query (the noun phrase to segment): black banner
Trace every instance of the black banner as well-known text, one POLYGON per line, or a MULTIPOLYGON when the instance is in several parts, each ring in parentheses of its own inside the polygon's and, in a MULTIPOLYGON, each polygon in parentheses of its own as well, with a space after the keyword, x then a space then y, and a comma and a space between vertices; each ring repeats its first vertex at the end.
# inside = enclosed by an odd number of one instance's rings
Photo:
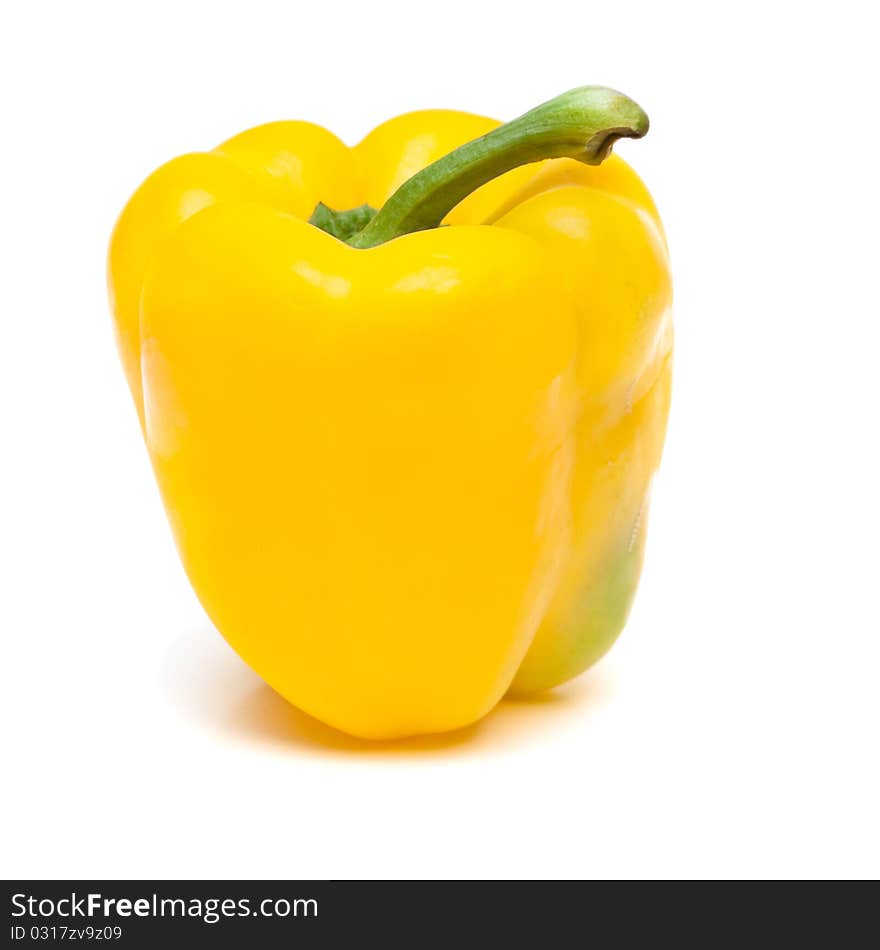
POLYGON ((656 943, 660 939, 708 948, 721 939, 747 941, 747 946, 788 945, 799 930, 831 946, 861 946, 870 909, 877 896, 876 886, 836 888, 834 913, 804 893, 810 884, 795 887, 750 887, 748 894, 704 884, 567 882, 143 881, 6 881, 4 945, 25 948, 68 946, 160 950, 234 945, 241 948, 365 946, 403 946, 415 948, 445 940, 466 945, 527 942, 537 948, 571 943, 571 938, 605 948, 656 943))

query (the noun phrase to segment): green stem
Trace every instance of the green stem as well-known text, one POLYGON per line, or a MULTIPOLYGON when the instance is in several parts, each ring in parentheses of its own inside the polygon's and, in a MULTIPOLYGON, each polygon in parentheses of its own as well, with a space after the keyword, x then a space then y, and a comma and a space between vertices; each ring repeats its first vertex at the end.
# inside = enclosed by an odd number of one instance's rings
POLYGON ((438 227, 447 214, 468 195, 487 182, 518 166, 551 158, 568 157, 593 165, 599 164, 608 156, 615 141, 622 137, 640 138, 648 131, 648 118, 641 108, 629 98, 606 87, 588 86, 571 90, 478 138, 461 146, 425 168, 402 184, 367 225, 347 241, 354 248, 370 248, 411 232, 438 227))

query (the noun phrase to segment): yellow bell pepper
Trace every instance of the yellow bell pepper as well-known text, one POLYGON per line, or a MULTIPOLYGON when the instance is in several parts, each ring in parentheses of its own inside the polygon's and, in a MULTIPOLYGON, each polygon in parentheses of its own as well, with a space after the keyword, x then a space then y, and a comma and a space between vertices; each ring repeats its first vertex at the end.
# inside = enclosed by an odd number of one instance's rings
POLYGON ((560 684, 586 669, 608 649, 624 623, 640 572, 650 482, 660 459, 670 395, 671 287, 666 244, 654 204, 635 172, 609 152, 614 139, 644 135, 648 119, 632 100, 599 86, 568 92, 506 125, 450 110, 417 112, 390 120, 352 149, 315 124, 287 120, 250 129, 211 151, 175 158, 146 180, 121 214, 109 250, 109 284, 120 354, 179 552, 194 589, 217 628, 245 661, 290 702, 326 723, 359 737, 386 738, 456 729, 482 718, 508 691, 529 692, 560 684))

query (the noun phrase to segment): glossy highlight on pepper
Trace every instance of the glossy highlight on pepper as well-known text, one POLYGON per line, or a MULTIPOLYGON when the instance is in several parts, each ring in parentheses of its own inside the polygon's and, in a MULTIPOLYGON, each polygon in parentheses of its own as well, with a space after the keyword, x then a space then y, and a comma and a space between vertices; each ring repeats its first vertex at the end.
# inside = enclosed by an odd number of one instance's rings
POLYGON ((625 622, 640 574, 651 480, 660 459, 669 405, 672 343, 670 270, 665 238, 650 194, 629 166, 609 151, 616 138, 644 136, 648 119, 631 99, 602 87, 581 87, 502 125, 486 117, 436 109, 388 120, 351 149, 321 127, 297 120, 271 123, 241 133, 209 152, 183 155, 155 171, 128 201, 111 239, 108 275, 119 352, 173 535, 191 583, 216 627, 245 661, 288 701, 338 729, 366 738, 393 738, 460 728, 485 716, 507 692, 529 693, 564 683, 594 663, 611 646, 625 622))

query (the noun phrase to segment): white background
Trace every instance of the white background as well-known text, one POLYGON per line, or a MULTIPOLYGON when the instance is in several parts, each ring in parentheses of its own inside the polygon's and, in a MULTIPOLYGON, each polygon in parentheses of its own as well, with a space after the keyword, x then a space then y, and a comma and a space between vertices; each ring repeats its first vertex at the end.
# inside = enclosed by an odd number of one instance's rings
POLYGON ((869 3, 757 3, 497 2, 387 3, 151 3, 16 3, 4 5, 0 33, 4 140, 0 160, 0 409, 2 420, 0 511, 4 877, 876 876, 880 871, 878 751, 878 385, 878 77, 869 3), (677 375, 667 455, 656 486, 645 577, 628 629, 608 659, 572 685, 532 703, 506 703, 479 727, 448 738, 375 748, 332 733, 289 708, 240 663, 206 621, 177 561, 113 346, 104 285, 104 255, 114 218, 142 177, 174 154, 210 147, 244 127, 280 117, 318 120, 352 143, 390 114, 441 105, 509 118, 569 87, 586 83, 621 87, 645 106, 653 122, 647 140, 618 146, 651 186, 666 221, 676 277, 677 375))

